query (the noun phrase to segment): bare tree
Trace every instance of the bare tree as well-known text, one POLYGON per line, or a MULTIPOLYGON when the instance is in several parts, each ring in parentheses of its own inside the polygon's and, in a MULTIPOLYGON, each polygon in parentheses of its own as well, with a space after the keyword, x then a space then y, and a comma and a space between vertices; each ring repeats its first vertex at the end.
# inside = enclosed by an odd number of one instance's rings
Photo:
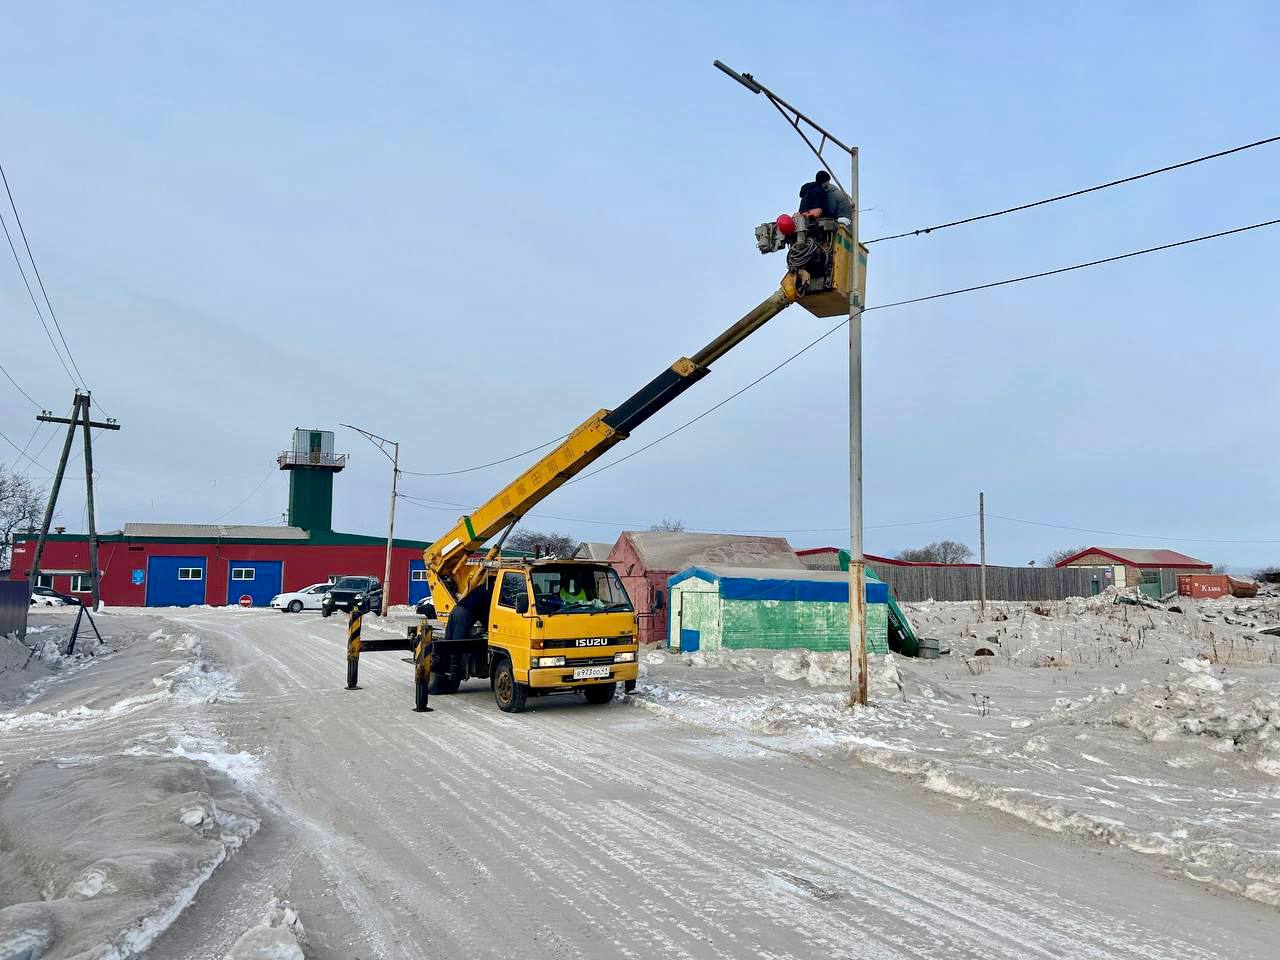
POLYGON ((651 532, 685 532, 686 528, 682 521, 672 518, 665 518, 649 527, 651 532))
POLYGON ((923 547, 904 549, 898 553, 897 559, 912 562, 926 562, 952 564, 964 563, 973 557, 973 550, 961 542, 950 540, 944 540, 927 544, 923 547))
POLYGON ((1081 547, 1075 548, 1065 548, 1052 551, 1045 557, 1044 565, 1050 567, 1055 567, 1059 562, 1084 551, 1087 548, 1081 547))
POLYGON ((572 556, 580 542, 577 538, 567 534, 552 532, 542 532, 524 528, 517 528, 507 539, 505 547, 513 550, 567 558, 572 556))
POLYGON ((1216 574, 1225 575, 1229 573, 1228 567, 1226 563, 1219 563, 1212 566, 1211 573, 1216 574))
POLYGON ((42 493, 27 477, 0 464, 0 568, 9 568, 11 559, 12 534, 36 526, 42 518, 44 505, 42 493))

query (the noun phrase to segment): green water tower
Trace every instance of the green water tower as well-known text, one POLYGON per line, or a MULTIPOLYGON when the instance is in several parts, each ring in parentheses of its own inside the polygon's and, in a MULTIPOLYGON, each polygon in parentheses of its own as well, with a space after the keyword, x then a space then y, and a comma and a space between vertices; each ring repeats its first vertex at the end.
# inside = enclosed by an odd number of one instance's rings
POLYGON ((316 429, 294 428, 292 449, 281 453, 277 459, 280 469, 291 472, 290 480, 288 514, 289 525, 309 531, 332 531, 333 475, 345 468, 347 454, 334 454, 334 432, 316 429))

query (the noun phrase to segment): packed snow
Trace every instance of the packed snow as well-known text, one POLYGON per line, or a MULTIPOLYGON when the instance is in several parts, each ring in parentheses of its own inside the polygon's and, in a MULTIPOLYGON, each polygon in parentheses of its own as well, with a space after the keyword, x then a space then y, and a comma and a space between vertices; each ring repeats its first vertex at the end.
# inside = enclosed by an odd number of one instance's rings
POLYGON ((936 638, 951 654, 935 661, 871 657, 871 710, 849 709, 848 654, 752 650, 646 654, 634 704, 654 713, 790 752, 845 756, 910 778, 935 791, 992 807, 1042 828, 1096 839, 1175 862, 1187 877, 1280 907, 1280 637, 1262 632, 1280 624, 1280 599, 1180 601, 1174 610, 1112 591, 1100 597, 1055 602, 990 604, 984 617, 975 603, 925 603, 905 605, 918 633, 936 638))

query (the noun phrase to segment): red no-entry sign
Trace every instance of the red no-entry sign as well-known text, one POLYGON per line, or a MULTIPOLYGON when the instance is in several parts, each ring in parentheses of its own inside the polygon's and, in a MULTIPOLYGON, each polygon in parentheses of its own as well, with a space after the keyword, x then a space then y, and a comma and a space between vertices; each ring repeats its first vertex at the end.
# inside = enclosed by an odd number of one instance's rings
POLYGON ((251 607, 253 603, 253 600, 251 596, 246 594, 241 596, 238 601, 240 606, 245 607, 251 607))

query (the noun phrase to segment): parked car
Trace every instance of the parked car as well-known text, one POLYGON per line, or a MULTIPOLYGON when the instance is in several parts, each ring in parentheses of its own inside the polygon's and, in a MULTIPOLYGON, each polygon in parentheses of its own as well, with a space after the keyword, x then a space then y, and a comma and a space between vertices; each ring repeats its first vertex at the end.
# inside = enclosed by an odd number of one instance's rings
POLYGON ((328 617, 337 609, 348 613, 354 604, 361 604, 365 610, 381 610, 382 588, 378 577, 362 576, 343 576, 333 583, 322 598, 321 612, 323 616, 328 617))
POLYGON ((437 614, 433 599, 432 597, 428 596, 419 601, 416 605, 415 610, 416 615, 432 620, 437 619, 437 614))
POLYGON ((331 582, 324 582, 306 587, 301 590, 279 594, 272 598, 270 606, 283 612, 298 613, 304 610, 321 610, 324 593, 328 592, 331 586, 331 582))
POLYGON ((33 597, 38 596, 58 600, 62 604, 48 604, 51 605, 81 605, 81 601, 77 598, 71 595, 59 592, 48 587, 38 585, 33 588, 33 597))
POLYGON ((30 599, 30 606, 61 607, 68 605, 61 598, 54 596, 49 596, 32 592, 30 599))

